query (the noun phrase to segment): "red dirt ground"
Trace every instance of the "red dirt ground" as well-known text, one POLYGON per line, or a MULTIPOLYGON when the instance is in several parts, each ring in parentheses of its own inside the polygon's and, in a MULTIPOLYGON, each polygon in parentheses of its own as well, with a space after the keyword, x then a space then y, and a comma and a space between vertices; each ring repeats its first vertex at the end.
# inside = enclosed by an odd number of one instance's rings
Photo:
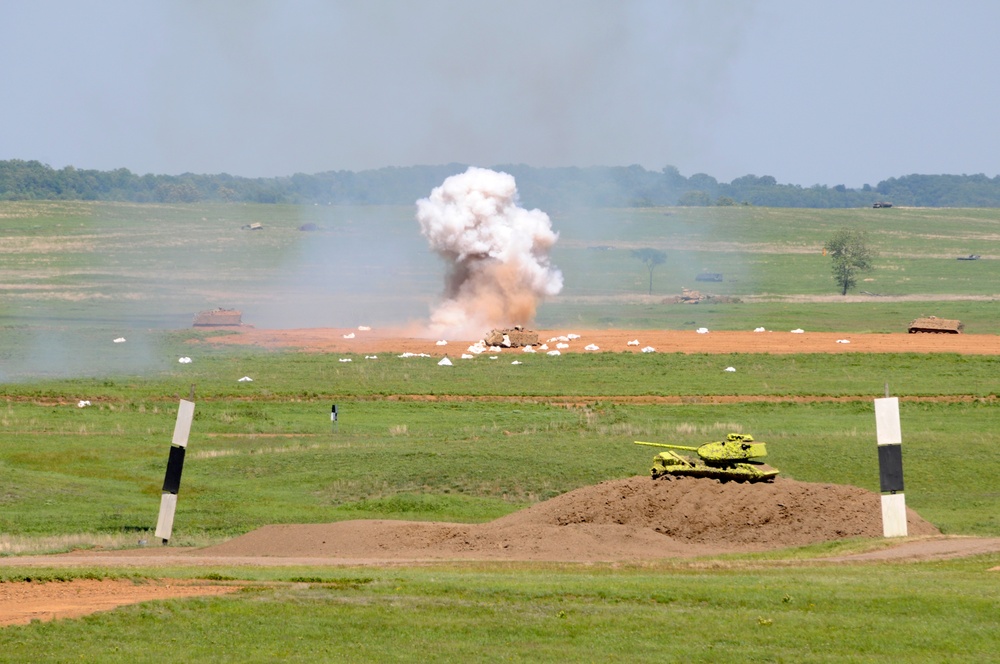
MULTIPOLYGON (((565 330, 539 330, 542 341, 572 334, 579 334, 562 352, 640 352, 643 347, 651 347, 661 353, 758 353, 781 354, 806 353, 949 353, 987 355, 1000 355, 1000 336, 959 334, 853 334, 847 333, 771 331, 761 332, 710 331, 701 335, 695 331, 651 330, 565 330), (598 351, 584 350, 590 343, 599 347, 598 351), (638 345, 629 346, 628 341, 639 341, 638 345)), ((366 331, 338 328, 266 330, 247 327, 232 335, 212 337, 202 343, 251 345, 269 348, 295 348, 313 352, 369 354, 414 352, 436 356, 460 357, 475 340, 449 340, 447 345, 437 345, 438 339, 424 338, 406 330, 378 329, 366 331)), ((503 355, 521 354, 522 349, 504 349, 503 355)), ((555 349, 556 342, 548 342, 549 350, 555 349)))
POLYGON ((89 579, 78 579, 67 582, 50 581, 42 583, 36 582, 0 583, 0 627, 18 624, 27 624, 34 620, 47 621, 62 618, 78 617, 128 604, 159 599, 223 594, 238 590, 240 586, 225 586, 186 581, 139 581, 112 579, 97 580, 89 579))
MULTIPOLYGON (((130 551, 91 551, 49 556, 29 556, 0 559, 0 567, 215 565, 363 565, 408 564, 455 560, 588 562, 634 562, 770 550, 847 538, 881 538, 880 495, 851 486, 805 483, 781 477, 772 483, 747 484, 688 478, 655 481, 644 475, 582 488, 484 525, 389 521, 357 521, 323 524, 267 526, 222 544, 201 549, 151 547, 130 551)), ((980 335, 874 335, 773 332, 583 331, 562 352, 636 352, 648 345, 660 352, 711 353, 917 352, 924 353, 1000 354, 1000 337, 980 335), (599 346, 599 351, 584 350, 589 343, 599 346)), ((234 587, 159 582, 147 585, 116 581, 81 581, 69 583, 0 583, 0 625, 75 615, 154 598, 230 592, 234 587)), ((379 354, 407 352, 459 356, 473 341, 451 341, 448 345, 391 331, 321 330, 259 330, 247 328, 237 334, 212 338, 201 343, 249 344, 272 348, 296 348, 314 352, 379 354)), ((873 561, 937 559, 1000 552, 1000 538, 945 537, 913 511, 908 509, 909 538, 879 551, 827 558, 836 563, 873 561)), ((575 331, 541 331, 543 341, 575 331)), ((508 348, 503 354, 522 353, 508 348)))

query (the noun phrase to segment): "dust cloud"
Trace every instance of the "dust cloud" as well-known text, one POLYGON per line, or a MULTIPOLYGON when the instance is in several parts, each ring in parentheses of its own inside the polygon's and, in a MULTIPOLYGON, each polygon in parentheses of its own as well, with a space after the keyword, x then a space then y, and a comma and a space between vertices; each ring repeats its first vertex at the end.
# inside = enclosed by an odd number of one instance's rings
POLYGON ((559 237, 545 212, 520 208, 514 177, 508 174, 471 166, 466 172, 449 177, 426 198, 417 201, 417 219, 430 246, 447 264, 443 300, 434 307, 430 318, 429 331, 436 336, 472 336, 485 333, 490 327, 530 324, 541 301, 560 292, 563 285, 563 274, 550 264, 549 253, 559 237))

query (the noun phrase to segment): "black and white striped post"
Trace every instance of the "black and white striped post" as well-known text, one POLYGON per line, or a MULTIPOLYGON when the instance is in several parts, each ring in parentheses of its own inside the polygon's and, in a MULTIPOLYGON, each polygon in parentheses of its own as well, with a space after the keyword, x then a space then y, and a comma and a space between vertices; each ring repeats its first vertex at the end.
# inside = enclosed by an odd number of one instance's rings
POLYGON ((162 491, 160 509, 155 532, 155 536, 162 539, 163 544, 167 544, 171 536, 185 454, 193 418, 195 404, 191 401, 181 399, 180 403, 167 465, 162 491))
POLYGON ((883 532, 885 537, 907 537, 907 522, 905 500, 903 489, 903 477, 901 447, 901 433, 898 398, 894 397, 875 399, 876 428, 879 463, 883 532))
POLYGON ((331 410, 331 424, 332 432, 336 433, 338 425, 338 408, 336 404, 333 404, 331 410))

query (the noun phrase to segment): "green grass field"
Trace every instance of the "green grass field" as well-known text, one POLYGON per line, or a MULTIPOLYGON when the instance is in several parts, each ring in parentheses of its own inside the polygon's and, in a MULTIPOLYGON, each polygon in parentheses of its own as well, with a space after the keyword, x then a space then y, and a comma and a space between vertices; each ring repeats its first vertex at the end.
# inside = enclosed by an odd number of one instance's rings
MULTIPOLYGON (((983 662, 1000 650, 998 555, 951 561, 846 566, 816 560, 831 551, 863 549, 879 543, 846 542, 764 554, 638 565, 450 564, 380 568, 175 568, 43 570, 18 567, 16 554, 94 546, 130 546, 152 534, 177 403, 194 385, 197 404, 172 544, 208 544, 269 524, 369 518, 481 522, 601 480, 646 473, 652 452, 631 442, 640 439, 698 442, 741 430, 769 443, 769 462, 794 479, 879 488, 872 403, 887 382, 901 401, 907 504, 948 534, 1000 537, 998 358, 954 355, 701 355, 608 353, 542 358, 520 365, 475 360, 444 370, 429 358, 362 358, 225 348, 189 343, 212 335, 188 329, 194 312, 216 306, 241 308, 246 320, 264 326, 384 324, 423 317, 440 292, 443 268, 418 235, 412 209, 255 206, 161 206, 0 202, 0 554, 0 582, 112 575, 243 580, 252 588, 226 597, 150 602, 84 618, 0 629, 0 661, 151 661, 173 652, 197 661, 540 661, 983 662), (771 396, 771 401, 711 405, 700 398, 713 395, 771 396), (651 395, 681 396, 677 405, 647 405, 625 399, 651 395), (331 402, 341 409, 336 432, 328 419, 331 402), (395 399, 399 395, 436 395, 441 401, 395 399), (264 224, 264 231, 239 230, 251 221, 264 224), (320 231, 298 231, 308 221, 320 231)), ((961 318, 970 332, 996 334, 1000 219, 993 210, 775 210, 741 208, 592 211, 551 215, 561 238, 552 259, 566 274, 565 294, 539 309, 539 326, 748 329, 756 327, 864 332, 900 331, 918 314, 961 318), (882 255, 864 291, 922 299, 839 301, 820 247, 844 223, 868 227, 882 255), (661 304, 702 271, 723 272, 726 280, 701 289, 740 298, 741 303, 692 307, 661 304), (668 262, 656 270, 651 298, 646 270, 627 250, 648 245, 668 252, 668 262), (970 252, 985 256, 980 261, 955 261, 970 252)))
MULTIPOLYGON (((486 362, 464 363, 447 379, 433 360, 380 359, 375 377, 360 359, 347 371, 315 356, 236 354, 218 360, 241 366, 222 384, 200 381, 181 512, 177 521, 178 538, 216 539, 239 534, 260 525, 379 517, 484 521, 581 486, 646 472, 651 452, 631 444, 636 439, 695 441, 717 439, 730 431, 744 431, 770 442, 770 462, 796 480, 850 484, 878 490, 872 400, 802 403, 785 401, 716 405, 697 404, 699 394, 847 395, 847 376, 879 372, 882 356, 856 356, 846 372, 835 356, 754 357, 663 356, 650 365, 645 355, 619 354, 606 359, 571 355, 532 373, 510 373, 525 368, 486 362), (616 402, 614 396, 653 393, 688 396, 691 403, 663 406, 616 402), (742 360, 762 375, 723 387, 720 366, 742 360), (495 398, 430 402, 386 400, 390 394, 488 396, 495 398), (277 368, 295 374, 325 376, 326 384, 308 381, 303 389, 264 370, 277 368), (545 404, 545 395, 587 396, 585 405, 545 404), (337 403, 341 414, 335 432, 329 422, 330 403, 337 403), (257 375, 253 383, 238 383, 232 375, 257 375), (601 373, 629 377, 600 383, 601 373), (389 389, 371 391, 385 375, 389 389)), ((8 440, 0 453, 0 473, 7 509, 0 513, 0 532, 46 536, 70 532, 141 532, 155 522, 160 486, 177 404, 169 393, 188 384, 166 378, 138 382, 103 380, 48 382, 41 390, 11 389, 0 419, 8 440), (93 405, 78 408, 81 398, 93 405)), ((1000 462, 994 427, 999 405, 994 398, 976 397, 972 402, 902 402, 909 504, 949 533, 1000 535, 1000 500, 992 471, 1000 462)), ((944 375, 950 357, 900 356, 893 378, 919 395, 933 392, 918 376, 929 368, 944 375)), ((996 364, 974 357, 960 365, 986 383, 996 364)), ((220 364, 207 361, 202 375, 224 373, 220 364)), ((871 384, 874 397, 883 384, 871 384)))
POLYGON ((614 567, 458 565, 406 569, 269 569, 167 570, 167 575, 249 579, 258 586, 236 594, 217 598, 152 602, 90 617, 0 629, 0 661, 71 661, 150 662, 162 660, 165 649, 195 661, 356 661, 443 662, 482 661, 544 662, 671 661, 714 662, 985 662, 996 653, 996 586, 984 583, 983 560, 927 564, 824 568, 749 564, 704 568, 664 565, 614 567))

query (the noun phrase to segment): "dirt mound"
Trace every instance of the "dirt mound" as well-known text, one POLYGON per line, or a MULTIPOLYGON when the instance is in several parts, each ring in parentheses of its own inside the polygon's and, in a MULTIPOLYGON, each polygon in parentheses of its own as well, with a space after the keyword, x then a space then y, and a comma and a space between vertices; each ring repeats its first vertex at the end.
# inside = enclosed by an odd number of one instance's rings
MULTIPOLYGON (((200 556, 259 556, 397 560, 474 559, 586 561, 632 560, 768 550, 845 538, 882 536, 880 495, 851 486, 806 483, 780 477, 773 483, 746 484, 689 478, 655 481, 644 475, 581 488, 486 524, 465 524, 394 521, 353 521, 328 524, 266 526, 228 542, 196 552, 200 556)), ((910 509, 907 516, 910 536, 938 535, 938 530, 910 509)))

